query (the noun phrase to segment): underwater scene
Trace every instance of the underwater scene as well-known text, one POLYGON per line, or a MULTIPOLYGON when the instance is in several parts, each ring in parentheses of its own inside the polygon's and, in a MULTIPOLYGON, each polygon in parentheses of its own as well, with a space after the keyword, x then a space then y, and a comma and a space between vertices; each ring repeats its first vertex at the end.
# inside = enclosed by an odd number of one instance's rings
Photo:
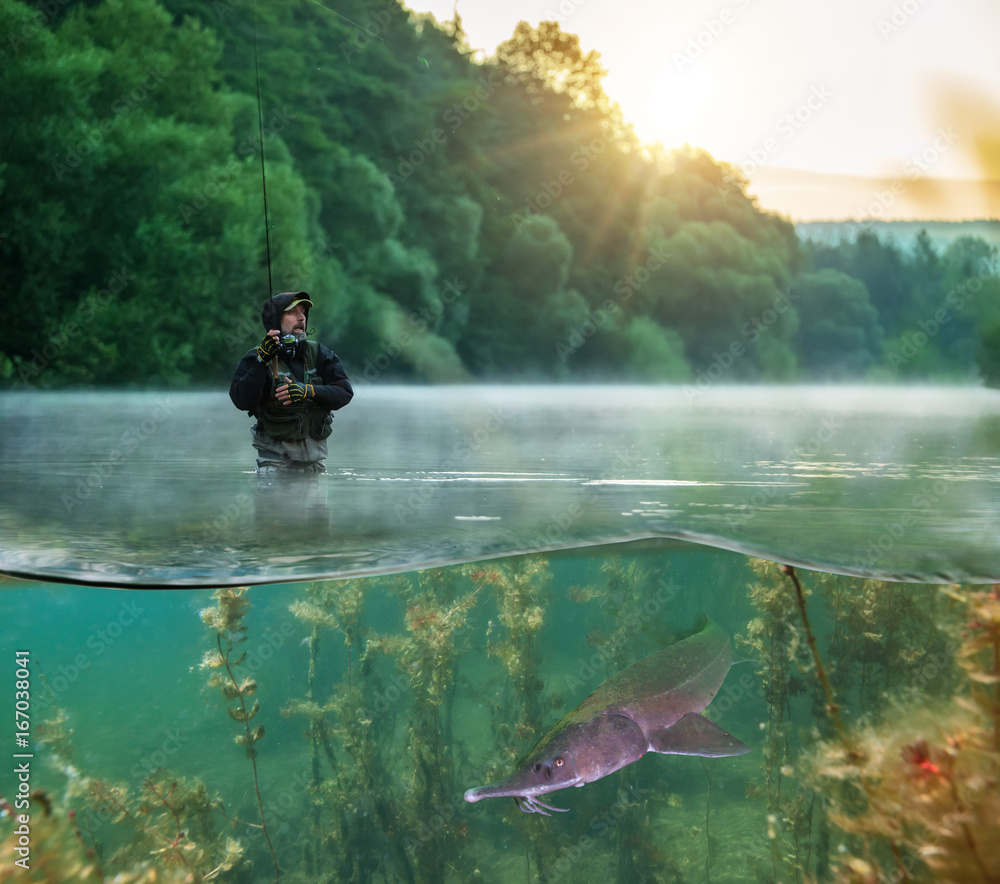
MULTIPOLYGON (((687 545, 657 553, 604 550, 569 556, 529 556, 380 577, 251 588, 130 592, 10 583, 4 585, 5 623, 18 622, 31 654, 20 662, 31 680, 31 870, 18 875, 15 815, 4 819, 3 877, 34 881, 697 881, 993 881, 1000 870, 996 830, 1000 812, 1000 717, 997 703, 1000 603, 996 587, 902 584, 783 569, 773 562, 687 545), (737 758, 649 754, 587 787, 543 796, 566 813, 523 813, 509 797, 467 804, 465 791, 506 777, 544 732, 612 675, 679 639, 678 624, 693 624, 704 611, 731 637, 735 663, 704 716, 751 749, 737 758)), ((12 782, 3 792, 11 803, 20 794, 12 782)), ((4 645, 15 653, 7 624, 4 645)))
MULTIPOLYGON (((518 390, 389 388, 356 403, 357 433, 344 414, 338 462, 318 484, 302 477, 259 485, 243 422, 222 422, 210 458, 179 446, 173 414, 137 433, 163 406, 158 394, 93 395, 78 413, 62 393, 36 397, 25 413, 42 425, 58 412, 70 421, 29 447, 4 432, 5 532, 0 630, 11 692, 12 759, 1 781, 4 880, 155 882, 995 881, 1000 875, 1000 569, 997 562, 997 394, 942 389, 801 391, 716 389, 687 401, 682 388, 634 387, 595 403, 593 387, 518 390), (66 440, 84 428, 91 447, 83 464, 67 457, 66 440), (477 436, 481 418, 503 416, 477 436)), ((216 400, 201 394, 177 412, 215 414, 216 400)))

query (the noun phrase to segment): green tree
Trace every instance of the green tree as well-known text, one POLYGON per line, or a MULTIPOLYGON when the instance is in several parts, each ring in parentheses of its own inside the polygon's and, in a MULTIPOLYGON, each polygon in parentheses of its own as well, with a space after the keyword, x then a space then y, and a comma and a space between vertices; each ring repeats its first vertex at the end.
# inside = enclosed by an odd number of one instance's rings
POLYGON ((799 319, 799 360, 813 377, 841 380, 861 376, 881 357, 882 330, 878 323, 878 315, 862 282, 839 271, 827 268, 819 271, 801 274, 792 289, 799 319))
MULTIPOLYGON (((9 302, 38 303, 44 323, 40 339, 13 339, 3 346, 21 381, 43 387, 67 382, 142 385, 219 381, 233 366, 219 363, 218 322, 236 321, 250 289, 266 292, 262 220, 249 214, 246 207, 260 205, 254 149, 234 143, 233 120, 244 98, 217 88, 218 43, 213 34, 190 18, 177 22, 154 0, 107 0, 93 7, 75 6, 55 32, 43 27, 3 66, 4 94, 15 116, 33 115, 37 126, 8 134, 2 149, 7 171, 2 226, 18 230, 7 244, 17 270, 7 278, 9 302), (49 206, 52 220, 39 215, 38 206, 49 206), (42 90, 35 107, 28 96, 42 90), (47 251, 31 238, 46 238, 47 251)), ((277 260, 294 260, 310 227, 307 196, 301 180, 279 159, 272 173, 282 186, 273 208, 275 220, 293 233, 277 248, 277 260)), ((0 17, 11 28, 31 14, 18 0, 1 0, 0 17)))
POLYGON ((692 371, 684 356, 684 346, 679 334, 671 329, 664 329, 649 317, 639 316, 632 319, 621 335, 624 351, 625 378, 633 378, 638 380, 679 383, 689 380, 692 371))

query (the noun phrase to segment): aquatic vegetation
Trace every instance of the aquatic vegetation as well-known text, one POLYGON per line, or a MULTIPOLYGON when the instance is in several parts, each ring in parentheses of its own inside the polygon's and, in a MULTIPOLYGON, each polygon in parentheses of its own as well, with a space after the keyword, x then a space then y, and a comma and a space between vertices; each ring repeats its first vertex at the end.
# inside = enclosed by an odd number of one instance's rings
MULTIPOLYGON (((51 766, 57 768, 65 779, 63 794, 32 793, 31 856, 30 870, 16 876, 20 882, 113 882, 120 884, 191 884, 195 882, 234 880, 246 870, 243 844, 227 832, 236 821, 227 815, 220 799, 212 795, 200 779, 178 777, 161 767, 142 779, 137 787, 87 775, 72 762, 74 751, 68 713, 55 706, 50 717, 39 724, 37 735, 51 766)), ((0 881, 13 867, 15 839, 7 836, 0 844, 0 881)))
MULTIPOLYGON (((772 562, 751 561, 746 597, 726 611, 725 621, 749 620, 735 644, 756 661, 733 671, 709 709, 723 700, 726 728, 753 746, 754 755, 699 764, 695 759, 646 759, 572 793, 572 814, 521 814, 512 800, 471 808, 461 798, 466 788, 502 778, 560 716, 629 664, 681 639, 673 627, 688 624, 702 603, 682 565, 680 586, 666 579, 667 559, 642 554, 573 561, 527 557, 373 578, 314 582, 289 589, 284 651, 262 669, 252 646, 255 616, 274 617, 274 608, 252 606, 244 589, 218 590, 202 615, 213 643, 202 661, 212 699, 221 699, 235 725, 219 729, 221 709, 155 694, 199 740, 199 754, 219 752, 192 775, 190 755, 176 754, 176 771, 136 764, 130 780, 122 773, 142 750, 99 772, 80 715, 50 701, 48 719, 35 727, 46 774, 33 797, 35 880, 103 882, 261 881, 378 884, 475 881, 739 881, 783 882, 896 880, 995 881, 1000 780, 1000 598, 997 591, 950 590, 787 571, 772 562), (259 730, 272 684, 281 684, 283 721, 259 730), (830 708, 842 715, 843 734, 835 726, 830 708), (259 785, 251 770, 265 759, 259 785)), ((745 560, 732 558, 720 577, 739 587, 745 560)), ((13 848, 8 819, 0 818, 0 852, 13 848)), ((143 718, 143 746, 158 729, 155 713, 143 718)), ((188 694, 196 698, 205 678, 196 670, 188 694)))
POLYGON ((239 680, 234 672, 245 662, 246 653, 233 658, 234 646, 247 640, 247 628, 242 621, 250 605, 246 597, 247 587, 217 589, 213 595, 217 603, 214 608, 206 608, 200 612, 201 619, 215 634, 216 647, 205 654, 201 664, 202 669, 215 670, 208 680, 209 686, 219 687, 227 701, 235 701, 235 705, 227 705, 226 710, 230 717, 244 725, 244 733, 235 736, 236 743, 243 746, 252 767, 253 782, 260 819, 260 825, 273 861, 276 881, 280 876, 280 867, 267 827, 259 784, 256 743, 265 735, 264 726, 258 725, 251 730, 250 721, 259 713, 259 702, 255 701, 251 708, 247 708, 247 700, 257 691, 257 682, 249 676, 239 680))
POLYGON ((934 668, 933 689, 942 694, 951 690, 957 680, 957 669, 945 665, 951 658, 948 632, 945 626, 949 618, 937 587, 815 573, 810 578, 824 600, 831 626, 825 652, 830 664, 830 683, 841 703, 851 703, 854 710, 872 711, 883 707, 895 693, 910 691, 922 695, 929 686, 920 674, 928 667, 934 668))
MULTIPOLYGON (((281 710, 283 716, 302 715, 309 720, 309 787, 305 797, 306 824, 299 836, 304 871, 310 881, 371 880, 384 860, 379 851, 398 843, 401 834, 394 806, 378 782, 386 764, 379 745, 390 740, 395 725, 384 700, 384 687, 373 674, 373 659, 357 650, 366 637, 362 622, 367 597, 378 584, 374 579, 312 582, 305 587, 304 595, 288 607, 292 614, 311 628, 308 637, 309 658, 305 698, 290 699, 281 710), (344 674, 339 683, 321 683, 320 649, 332 636, 344 650, 344 674)), ((401 849, 392 852, 407 877, 409 861, 401 849)))
POLYGON ((241 860, 244 848, 237 839, 217 833, 217 825, 222 809, 219 800, 210 798, 203 782, 174 777, 165 771, 159 771, 144 779, 137 795, 126 786, 97 779, 91 780, 86 804, 79 815, 71 811, 70 820, 79 841, 93 848, 100 870, 140 868, 153 856, 160 868, 183 870, 184 877, 179 880, 209 881, 234 868, 241 860), (76 822, 80 815, 110 818, 117 826, 111 844, 97 840, 89 828, 85 830, 76 822))
MULTIPOLYGON (((499 779, 516 764, 517 760, 537 739, 546 723, 542 714, 554 707, 551 695, 546 703, 544 695, 545 685, 540 676, 541 662, 537 639, 545 619, 545 604, 548 599, 552 576, 547 559, 540 556, 527 556, 501 562, 487 562, 468 567, 464 571, 478 589, 488 588, 496 611, 495 617, 488 620, 485 639, 487 653, 501 662, 506 671, 494 696, 489 699, 494 745, 483 768, 475 776, 490 781, 499 779)), ((549 868, 556 858, 556 847, 540 828, 511 802, 503 815, 505 822, 515 828, 523 838, 526 852, 536 869, 549 868)))
POLYGON ((514 736, 525 740, 540 727, 538 697, 540 686, 538 679, 539 658, 535 638, 544 621, 544 602, 552 579, 546 559, 533 556, 515 559, 508 563, 490 563, 468 568, 466 574, 477 587, 490 586, 497 609, 498 628, 493 620, 489 621, 486 636, 488 653, 502 661, 508 673, 507 697, 500 703, 513 717, 507 717, 505 728, 513 728, 514 736))
POLYGON ((828 741, 817 746, 809 761, 807 780, 832 795, 831 821, 848 836, 851 846, 836 864, 836 878, 845 881, 876 881, 885 875, 950 882, 997 882, 1000 878, 1000 699, 1000 585, 987 592, 956 588, 949 593, 965 617, 957 636, 956 656, 965 674, 965 684, 953 696, 928 702, 923 708, 894 709, 884 720, 853 729, 850 751, 842 743, 828 741))
POLYGON ((284 715, 305 715, 310 721, 311 760, 310 833, 304 859, 306 871, 314 881, 329 873, 329 880, 432 880, 441 873, 442 856, 458 863, 454 842, 462 836, 454 808, 456 753, 451 731, 453 701, 457 683, 456 661, 468 640, 467 613, 475 604, 478 590, 462 589, 456 569, 432 569, 391 578, 310 583, 304 597, 290 605, 291 613, 312 627, 309 638, 310 660, 306 697, 285 704, 284 715), (403 632, 380 633, 362 623, 367 597, 385 589, 404 604, 403 632), (320 685, 316 656, 324 633, 341 634, 346 651, 345 674, 338 684, 320 685), (404 750, 391 759, 387 748, 399 739, 404 750))
POLYGON ((737 635, 736 640, 751 649, 757 664, 767 710, 762 765, 766 775, 767 835, 771 842, 770 875, 776 881, 784 864, 790 864, 797 878, 806 867, 806 851, 802 849, 801 796, 783 794, 783 783, 793 749, 790 742, 791 737, 792 695, 805 690, 803 678, 811 664, 806 651, 808 644, 802 623, 794 584, 786 579, 777 563, 753 558, 748 564, 756 579, 749 587, 750 599, 761 615, 749 622, 745 636, 737 635), (792 844, 786 848, 784 834, 778 820, 790 820, 788 837, 792 844))
MULTIPOLYGON (((382 653, 393 659, 410 700, 404 742, 406 754, 413 766, 407 790, 397 804, 397 813, 407 835, 405 844, 418 880, 432 880, 439 876, 443 856, 456 873, 472 860, 459 854, 456 843, 464 837, 463 824, 457 815, 457 757, 453 729, 454 698, 458 682, 457 659, 472 641, 466 626, 482 586, 464 591, 460 573, 453 569, 431 569, 411 575, 399 575, 389 582, 389 590, 404 603, 406 632, 369 639, 367 653, 382 653), (429 811, 436 825, 427 825, 429 811)), ((471 865, 462 874, 472 874, 471 865)))
MULTIPOLYGON (((667 604, 675 602, 679 589, 664 579, 661 569, 652 567, 647 562, 634 559, 627 561, 620 556, 609 556, 600 564, 605 581, 584 587, 572 586, 567 593, 570 600, 582 604, 594 601, 598 604, 610 631, 595 627, 587 637, 588 644, 599 649, 601 657, 606 665, 605 677, 623 669, 641 657, 641 638, 665 616, 667 604)), ((663 644, 670 644, 670 638, 663 636, 663 644)))

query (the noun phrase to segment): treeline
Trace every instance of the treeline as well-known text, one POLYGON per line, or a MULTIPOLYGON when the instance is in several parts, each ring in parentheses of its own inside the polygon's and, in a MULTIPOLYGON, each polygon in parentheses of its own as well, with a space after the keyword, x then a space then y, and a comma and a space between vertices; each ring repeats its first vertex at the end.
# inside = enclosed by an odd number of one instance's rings
POLYGON ((911 253, 864 231, 836 249, 800 242, 788 220, 759 210, 735 171, 688 147, 668 155, 643 147, 603 91, 599 59, 553 23, 520 26, 492 60, 476 61, 456 20, 441 27, 410 15, 392 0, 344 0, 335 5, 237 0, 56 0, 41 4, 0 0, 0 106, 6 125, 0 135, 0 285, 11 331, 0 338, 0 382, 7 386, 128 385, 206 386, 227 384, 236 360, 260 338, 259 309, 269 290, 305 289, 313 295, 315 335, 337 349, 354 379, 671 381, 889 377, 957 378, 996 377, 1000 316, 991 249, 979 240, 958 241, 939 254, 926 241, 911 253), (265 237, 259 110, 261 115, 269 226, 265 237))
POLYGON ((1000 294, 995 248, 978 237, 960 237, 939 251, 925 229, 918 233, 911 248, 901 248, 891 237, 862 228, 836 247, 806 241, 805 248, 812 271, 797 282, 803 301, 798 305, 802 332, 802 365, 810 372, 824 371, 837 377, 873 376, 877 378, 968 380, 978 374, 993 385, 1000 383, 1000 294))

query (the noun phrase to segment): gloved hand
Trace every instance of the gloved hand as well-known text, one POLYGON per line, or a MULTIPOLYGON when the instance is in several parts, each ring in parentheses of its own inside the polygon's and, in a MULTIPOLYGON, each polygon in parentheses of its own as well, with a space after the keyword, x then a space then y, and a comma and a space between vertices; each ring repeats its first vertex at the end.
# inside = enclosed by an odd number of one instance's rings
POLYGON ((268 362, 279 353, 280 347, 279 342, 268 333, 264 337, 257 349, 258 358, 263 362, 268 362))
POLYGON ((288 401, 292 404, 297 404, 314 397, 315 393, 314 385, 295 382, 290 382, 287 386, 288 401))

